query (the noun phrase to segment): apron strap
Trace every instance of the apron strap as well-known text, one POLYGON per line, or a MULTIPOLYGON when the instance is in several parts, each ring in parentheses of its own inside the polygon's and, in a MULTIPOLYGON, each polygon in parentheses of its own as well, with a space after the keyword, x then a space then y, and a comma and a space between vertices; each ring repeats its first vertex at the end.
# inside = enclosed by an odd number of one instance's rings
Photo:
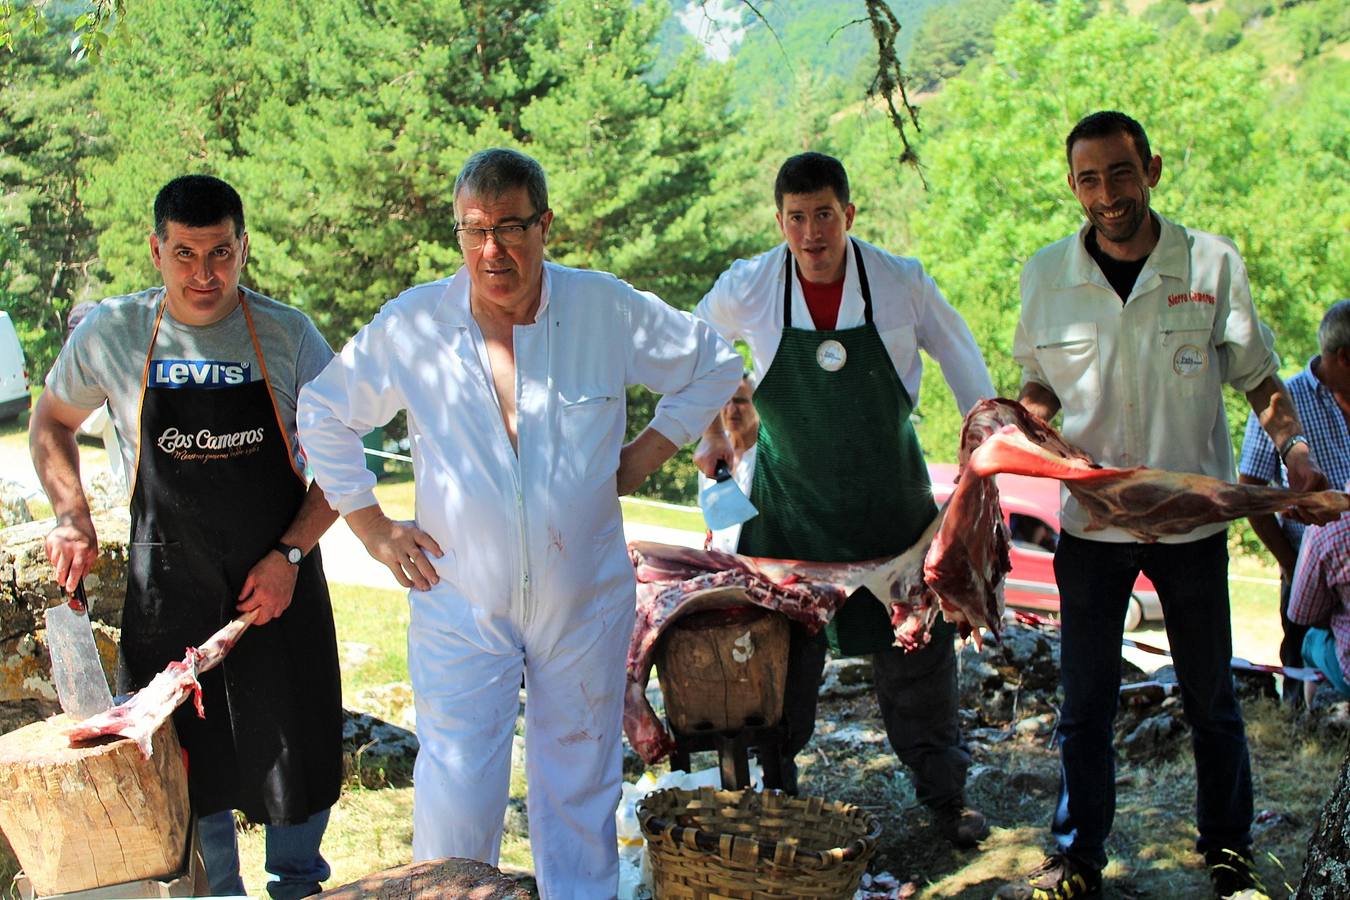
POLYGON ((282 420, 280 412, 270 380, 261 346, 256 331, 248 304, 241 289, 240 299, 247 325, 267 390, 268 397, 284 444, 286 448, 287 459, 292 469, 299 478, 304 481, 303 473, 296 468, 296 458, 288 433, 282 420))
MULTIPOLYGON (((873 308, 869 282, 862 256, 860 245, 854 240, 850 238, 858 271, 860 291, 864 302, 864 324, 873 324, 873 308)), ((791 280, 794 269, 794 259, 789 248, 785 248, 785 265, 783 311, 783 328, 792 328, 791 280)))

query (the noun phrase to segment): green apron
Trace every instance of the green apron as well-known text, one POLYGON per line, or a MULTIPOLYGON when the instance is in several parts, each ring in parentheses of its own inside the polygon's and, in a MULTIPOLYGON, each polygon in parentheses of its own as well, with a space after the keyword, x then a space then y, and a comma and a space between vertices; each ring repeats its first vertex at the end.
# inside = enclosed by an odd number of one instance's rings
MULTIPOLYGON (((849 562, 899 554, 915 542, 937 513, 926 465, 910 419, 912 404, 874 324, 872 298, 860 248, 852 243, 865 310, 865 324, 850 329, 814 330, 791 327, 793 264, 790 251, 785 252, 783 332, 775 357, 756 390, 753 400, 761 421, 751 499, 760 514, 743 525, 737 551, 746 555, 825 562, 849 562)), ((894 638, 887 608, 864 589, 854 594, 826 628, 831 650, 836 656, 869 654, 892 647, 894 638)))

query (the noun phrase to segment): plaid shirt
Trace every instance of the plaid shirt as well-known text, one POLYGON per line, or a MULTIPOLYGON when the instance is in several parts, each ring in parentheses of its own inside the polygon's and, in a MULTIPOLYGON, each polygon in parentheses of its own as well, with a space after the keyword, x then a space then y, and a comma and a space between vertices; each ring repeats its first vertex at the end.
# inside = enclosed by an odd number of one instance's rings
POLYGON ((1308 527, 1299 555, 1291 591, 1288 617, 1299 624, 1329 629, 1334 636, 1341 670, 1350 678, 1350 518, 1343 518, 1327 525, 1308 527))
MULTIPOLYGON (((1305 368, 1286 382, 1288 393, 1309 442, 1312 456, 1326 474, 1331 488, 1343 491, 1350 478, 1350 429, 1330 390, 1318 380, 1312 369, 1318 357, 1313 357, 1305 368)), ((1281 487, 1288 487, 1287 472, 1272 441, 1262 428, 1254 412, 1249 414, 1238 469, 1240 474, 1281 487)), ((1280 517, 1282 528, 1293 546, 1297 548, 1307 525, 1280 517)))

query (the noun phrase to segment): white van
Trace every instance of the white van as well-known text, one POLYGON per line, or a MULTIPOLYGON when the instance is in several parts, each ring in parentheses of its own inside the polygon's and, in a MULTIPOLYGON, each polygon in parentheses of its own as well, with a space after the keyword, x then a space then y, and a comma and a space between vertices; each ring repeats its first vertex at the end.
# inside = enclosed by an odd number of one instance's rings
POLYGON ((30 408, 31 398, 24 354, 12 321, 7 312, 0 311, 0 422, 6 422, 16 418, 30 408))

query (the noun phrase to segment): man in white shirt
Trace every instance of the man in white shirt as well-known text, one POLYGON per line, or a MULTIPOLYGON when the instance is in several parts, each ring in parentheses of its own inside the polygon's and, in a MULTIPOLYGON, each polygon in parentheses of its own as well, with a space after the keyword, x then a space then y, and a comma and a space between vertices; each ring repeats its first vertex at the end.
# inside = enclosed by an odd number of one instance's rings
MULTIPOLYGON (((757 385, 753 399, 761 421, 751 499, 760 513, 742 527, 737 551, 748 555, 830 562, 855 561, 898 554, 911 546, 937 514, 924 457, 911 423, 922 372, 920 348, 937 360, 962 412, 995 393, 983 360, 968 327, 915 259, 899 257, 849 236, 855 213, 842 163, 821 153, 804 153, 786 160, 774 183, 777 219, 786 243, 750 260, 740 260, 724 273, 694 311, 726 337, 747 342, 757 385)), ((907 653, 896 647, 887 608, 861 591, 839 611, 828 632, 836 655, 872 655, 878 700, 892 746, 912 772, 918 799, 931 809, 940 831, 957 846, 973 846, 989 832, 982 816, 965 805, 965 781, 970 760, 958 722, 953 628, 940 622, 926 647, 907 653)), ((810 740, 826 646, 825 632, 812 636, 793 626, 785 700, 784 787, 796 790, 795 756, 810 740)), ((706 475, 731 453, 720 428, 709 428, 694 459, 706 475)))
MULTIPOLYGON (((1067 136, 1068 183, 1088 219, 1078 232, 1041 250, 1027 263, 1021 278, 1022 309, 1013 351, 1023 370, 1022 404, 1048 421, 1063 410, 1062 435, 1105 466, 1145 466, 1234 480, 1232 450, 1220 389, 1226 382, 1244 393, 1288 467, 1290 485, 1298 490, 1324 489, 1327 481, 1312 459, 1253 305, 1243 261, 1230 240, 1174 224, 1149 209, 1163 167, 1138 122, 1119 112, 1098 112, 1082 119, 1067 136)), ((1098 894, 1114 812, 1113 722, 1120 684, 1120 649, 1129 590, 1142 570, 1159 591, 1196 760, 1198 841, 1218 897, 1258 885, 1251 858, 1252 784, 1242 714, 1232 686, 1225 524, 1214 524, 1145 544, 1118 528, 1087 532, 1087 516, 1066 492, 1055 562, 1062 617, 1061 669, 1065 697, 1058 729, 1063 781, 1052 824, 1057 850, 1025 879, 1002 886, 997 897, 1031 900, 1098 894)))
POLYGON ((607 274, 567 268, 543 261, 551 221, 545 176, 537 162, 515 151, 494 148, 471 156, 456 180, 454 202, 465 266, 449 278, 412 288, 384 306, 300 396, 300 431, 318 483, 364 545, 410 590, 409 662, 421 749, 416 763, 413 847, 417 860, 449 856, 497 862, 510 775, 512 739, 523 672, 526 689, 526 750, 531 848, 541 895, 547 899, 613 897, 618 873, 614 813, 621 777, 621 725, 625 655, 634 625, 636 583, 624 540, 617 496, 628 493, 707 426, 736 385, 741 359, 710 327, 607 274), (416 486, 416 521, 396 522, 386 518, 372 492, 374 477, 364 467, 360 435, 402 410, 407 411, 416 486), (625 446, 625 387, 639 382, 664 395, 648 428, 625 446))

